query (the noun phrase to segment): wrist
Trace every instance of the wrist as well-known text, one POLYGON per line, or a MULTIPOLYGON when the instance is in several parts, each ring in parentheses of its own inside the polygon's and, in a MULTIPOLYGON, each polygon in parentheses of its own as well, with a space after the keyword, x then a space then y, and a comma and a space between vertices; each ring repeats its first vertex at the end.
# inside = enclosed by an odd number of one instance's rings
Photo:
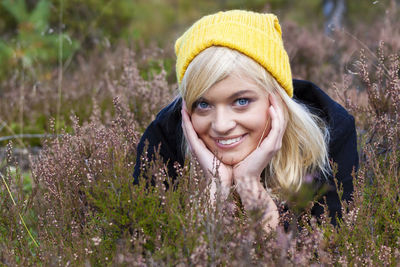
POLYGON ((235 187, 239 194, 241 193, 239 192, 247 192, 255 194, 256 192, 260 192, 263 190, 265 190, 263 186, 260 181, 260 178, 256 176, 242 176, 240 177, 234 177, 233 180, 235 187))
POLYGON ((265 202, 267 193, 261 183, 259 177, 254 177, 248 176, 246 177, 242 177, 239 179, 234 178, 235 188, 241 199, 245 209, 250 210, 250 209, 259 208, 261 204, 265 202))
POLYGON ((218 177, 211 175, 209 176, 210 182, 210 193, 213 199, 215 200, 216 193, 219 192, 221 199, 219 200, 225 200, 227 199, 231 189, 232 185, 232 178, 226 178, 218 177))
POLYGON ((262 211, 262 215, 261 220, 264 228, 267 232, 272 229, 276 229, 279 222, 279 215, 278 208, 271 196, 264 187, 260 181, 259 177, 243 177, 240 179, 234 179, 235 183, 236 190, 240 196, 242 203, 244 207, 247 211, 257 210, 262 211))

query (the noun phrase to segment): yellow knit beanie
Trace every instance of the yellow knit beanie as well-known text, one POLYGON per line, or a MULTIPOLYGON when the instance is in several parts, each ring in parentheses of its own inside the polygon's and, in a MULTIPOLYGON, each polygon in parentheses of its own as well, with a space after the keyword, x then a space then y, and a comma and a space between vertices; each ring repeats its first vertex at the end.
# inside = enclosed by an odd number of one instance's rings
POLYGON ((277 17, 272 14, 262 14, 249 11, 235 10, 230 11, 221 12, 203 17, 190 27, 175 43, 175 52, 177 57, 176 70, 179 85, 183 78, 187 68, 191 61, 201 52, 207 48, 213 46, 222 46, 234 49, 248 56, 263 66, 278 82, 285 90, 291 98, 293 95, 293 90, 291 70, 288 56, 284 48, 281 33, 281 28, 277 17))

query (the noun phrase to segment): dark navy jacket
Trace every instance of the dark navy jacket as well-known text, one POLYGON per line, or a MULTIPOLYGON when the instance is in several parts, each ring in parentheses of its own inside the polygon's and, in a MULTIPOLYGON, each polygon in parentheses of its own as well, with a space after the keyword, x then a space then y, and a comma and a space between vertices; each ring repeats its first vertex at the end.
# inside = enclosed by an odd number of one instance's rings
MULTIPOLYGON (((352 176, 351 173, 358 168, 358 157, 356 139, 356 133, 354 119, 344 108, 334 101, 325 93, 319 88, 311 82, 299 80, 293 80, 294 92, 294 99, 306 105, 312 112, 320 117, 327 123, 330 134, 329 151, 329 157, 333 162, 337 163, 338 168, 336 177, 343 187, 343 199, 350 200, 353 190, 352 176)), ((179 163, 183 166, 184 162, 184 156, 181 149, 182 134, 181 121, 181 99, 177 99, 159 112, 156 118, 148 127, 144 133, 140 141, 137 149, 138 153, 134 173, 134 183, 137 184, 140 173, 140 158, 145 146, 145 140, 148 140, 148 159, 152 158, 156 149, 160 146, 160 155, 167 165, 170 177, 176 177, 174 166, 175 161, 179 163)), ((331 174, 327 181, 330 189, 324 194, 329 210, 332 219, 336 214, 341 217, 341 207, 338 195, 336 191, 332 176, 331 174)), ((318 216, 324 211, 320 205, 315 205, 311 213, 318 216)), ((335 223, 334 218, 331 222, 335 223)))

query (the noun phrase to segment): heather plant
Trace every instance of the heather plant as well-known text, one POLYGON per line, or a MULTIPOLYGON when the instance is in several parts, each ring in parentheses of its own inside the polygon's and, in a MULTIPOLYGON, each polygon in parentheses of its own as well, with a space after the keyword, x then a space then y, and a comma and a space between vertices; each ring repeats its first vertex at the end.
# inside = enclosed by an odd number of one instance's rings
MULTIPOLYGON (((113 231, 102 233, 100 225, 113 222, 119 227, 119 221, 106 221, 90 207, 86 190, 95 184, 103 189, 103 194, 107 193, 108 185, 114 190, 120 191, 118 180, 126 182, 123 177, 131 177, 129 169, 132 168, 132 157, 134 157, 137 136, 134 130, 135 124, 127 111, 124 117, 119 116, 109 130, 94 119, 91 124, 86 124, 80 127, 76 118, 72 118, 74 125, 74 135, 65 134, 60 138, 46 144, 43 151, 38 159, 39 161, 32 170, 35 182, 41 189, 40 194, 44 196, 45 201, 37 202, 39 226, 46 226, 38 233, 43 247, 52 246, 62 241, 69 250, 65 255, 61 255, 51 250, 40 250, 39 255, 44 259, 61 256, 62 258, 75 257, 79 259, 101 251, 106 254, 115 243, 109 241, 107 234, 113 235, 113 231), (95 240, 102 240, 102 246, 96 247, 100 241, 95 240), (76 250, 72 248, 70 244, 76 246, 76 250)), ((108 199, 109 203, 116 204, 114 199, 108 199)), ((122 194, 122 200, 127 201, 122 194)))
MULTIPOLYGON (((1 99, 0 112, 0 132, 2 136, 14 136, 25 133, 34 134, 43 134, 50 131, 48 121, 51 117, 58 118, 55 125, 57 134, 62 127, 68 132, 72 130, 70 116, 72 111, 83 121, 87 121, 95 104, 100 108, 99 119, 105 122, 109 122, 113 112, 113 98, 118 97, 129 106, 130 110, 135 112, 138 129, 144 129, 154 117, 157 112, 173 98, 174 85, 167 84, 167 73, 164 68, 163 60, 154 61, 154 59, 163 55, 161 50, 142 50, 141 55, 136 55, 132 50, 125 47, 118 47, 115 51, 104 54, 94 54, 86 63, 82 57, 82 63, 77 71, 64 76, 62 81, 60 94, 55 88, 59 87, 56 73, 49 81, 35 82, 20 75, 11 78, 4 85, 4 92, 1 99)), ((23 146, 27 144, 34 146, 40 145, 40 139, 25 139, 24 145, 18 138, 18 145, 23 146)), ((5 144, 7 140, 2 141, 0 137, 0 143, 5 144)))
MULTIPOLYGON (((211 205, 207 181, 194 161, 177 167, 179 184, 171 181, 160 158, 150 161, 143 160, 143 175, 139 185, 132 185, 132 172, 139 135, 135 115, 123 101, 114 100, 115 111, 107 123, 102 122, 100 108, 95 106, 88 122, 79 123, 77 117, 71 117, 74 131, 46 141, 39 157, 32 161, 33 190, 27 207, 20 196, 15 207, 2 191, 2 232, 8 234, 3 236, 1 260, 4 264, 31 265, 39 263, 46 265, 65 264, 79 265, 83 264, 150 265, 180 264, 185 265, 239 265, 256 264, 306 266, 313 263, 322 264, 358 264, 373 265, 377 263, 392 265, 399 259, 398 191, 398 128, 384 117, 397 116, 397 103, 393 100, 388 108, 385 98, 378 97, 380 92, 397 97, 398 83, 398 59, 393 57, 388 67, 383 55, 380 57, 387 71, 382 70, 381 80, 371 81, 367 62, 361 57, 361 73, 372 104, 365 111, 377 128, 370 127, 362 139, 362 161, 355 183, 354 200, 350 203, 343 203, 343 215, 338 228, 332 227, 326 211, 319 222, 306 211, 300 219, 288 215, 288 221, 294 225, 287 233, 281 228, 271 234, 263 233, 256 212, 245 215, 232 194, 226 202, 211 205), (37 249, 19 222, 17 211, 22 213, 39 245, 37 249), (147 178, 152 176, 153 186, 147 178), (27 210, 33 211, 32 215, 27 214, 27 210), (193 164, 189 172, 189 164, 193 164)), ((7 180, 16 196, 22 192, 17 172, 8 172, 7 180)), ((50 128, 54 129, 54 120, 50 128)))
MULTIPOLYGON (((211 205, 207 181, 194 161, 190 173, 187 165, 177 167, 179 183, 173 183, 168 177, 163 162, 158 158, 149 162, 144 161, 143 167, 145 176, 153 177, 154 186, 149 185, 149 180, 142 179, 138 186, 132 185, 132 172, 138 138, 134 116, 123 103, 115 100, 115 119, 108 125, 103 124, 99 119, 98 109, 94 111, 90 121, 80 126, 76 118, 72 118, 74 125, 72 134, 63 133, 60 137, 47 140, 39 157, 32 162, 32 170, 35 194, 31 194, 32 204, 28 206, 34 213, 35 220, 29 221, 39 245, 38 249, 32 245, 22 226, 18 231, 22 245, 16 246, 12 235, 1 241, 4 249, 1 255, 2 262, 7 264, 28 265, 39 263, 46 265, 67 264, 79 265, 87 261, 95 265, 110 262, 117 264, 137 263, 141 259, 142 263, 153 264, 228 264, 233 261, 235 265, 242 265, 249 262, 258 263, 288 262, 283 249, 274 239, 272 235, 262 234, 257 212, 244 216, 232 197, 227 202, 211 205)), ((15 229, 12 225, 18 225, 17 213, 10 213, 4 229, 15 229)), ((290 243, 282 232, 280 236, 283 242, 290 243)), ((14 195, 21 191, 17 187, 13 188, 14 195)), ((300 256, 295 252, 292 257, 296 259, 300 256)), ((25 206, 19 201, 20 208, 25 206)), ((55 129, 53 120, 51 128, 55 129)), ((9 184, 15 186, 10 179, 9 184)), ((315 257, 307 254, 310 259, 315 257)), ((14 207, 9 203, 8 208, 14 207)))
POLYGON ((361 136, 361 165, 355 183, 354 201, 349 206, 345 206, 348 210, 343 219, 343 226, 339 231, 345 239, 339 238, 339 243, 346 254, 346 261, 356 264, 372 264, 372 262, 382 262, 386 265, 394 264, 399 258, 399 202, 399 149, 400 145, 399 138, 399 107, 400 83, 399 70, 400 62, 397 54, 385 56, 383 43, 381 43, 376 59, 372 60, 375 67, 373 72, 369 72, 370 64, 366 58, 364 52, 361 52, 359 64, 359 74, 368 95, 368 107, 356 107, 348 104, 348 108, 356 112, 365 114, 366 118, 365 124, 368 132, 361 136), (360 257, 360 253, 366 257, 360 257))
MULTIPOLYGON (((116 102, 116 120, 108 127, 103 126, 94 113, 92 122, 80 126, 74 118, 74 135, 64 133, 62 137, 47 141, 40 156, 34 161, 32 172, 37 193, 41 197, 34 200, 32 207, 36 211, 39 247, 34 249, 43 265, 72 262, 78 263, 88 259, 94 264, 115 260, 128 259, 130 254, 159 263, 165 262, 190 263, 192 259, 199 262, 198 255, 191 255, 199 237, 203 236, 202 247, 206 239, 214 248, 210 260, 214 262, 228 262, 223 257, 225 244, 220 241, 228 238, 220 230, 225 223, 220 206, 214 207, 209 206, 209 197, 204 190, 207 186, 198 168, 194 167, 193 177, 189 177, 187 167, 177 167, 181 182, 177 185, 172 184, 166 175, 165 167, 159 159, 143 165, 146 174, 154 177, 155 185, 151 186, 143 180, 139 186, 132 186, 132 168, 136 153, 137 135, 132 114, 121 104, 116 102), (114 257, 114 252, 127 251, 128 255, 121 254, 114 257), (168 190, 163 182, 169 182, 168 190)), ((27 259, 28 255, 22 253, 27 250, 23 248, 19 254, 27 259)), ((6 263, 10 255, 5 253, 6 263)), ((202 258, 208 262, 208 255, 202 258)))
POLYGON ((33 252, 34 248, 37 244, 34 237, 35 235, 34 229, 30 227, 28 229, 27 225, 34 225, 35 216, 32 207, 32 202, 35 191, 32 192, 30 188, 26 186, 17 161, 12 157, 12 145, 7 146, 7 156, 5 162, 0 162, 0 176, 1 182, 0 189, 0 212, 1 216, 0 223, 0 263, 8 265, 26 265, 31 264, 35 261, 33 252))
MULTIPOLYGON (((365 86, 358 75, 359 70, 356 63, 359 58, 359 50, 363 49, 367 58, 373 59, 368 66, 368 70, 372 75, 377 64, 378 58, 379 40, 384 42, 387 50, 396 53, 399 51, 399 32, 400 24, 398 19, 399 15, 399 11, 393 2, 387 10, 384 16, 377 19, 371 24, 364 24, 360 23, 354 26, 353 32, 346 28, 335 30, 331 36, 326 36, 322 31, 317 29, 315 25, 308 28, 303 27, 289 20, 283 22, 285 45, 289 55, 291 62, 292 71, 295 78, 306 79, 314 82, 326 91, 334 98, 344 104, 345 98, 349 99, 354 104, 359 106, 368 104, 365 86), (337 95, 334 84, 342 84, 341 87, 346 88, 337 95), (342 94, 347 94, 344 98, 342 94)), ((359 122, 365 121, 362 118, 359 122)))
MULTIPOLYGON (((70 114, 72 110, 83 122, 89 118, 94 102, 97 102, 101 110, 102 120, 108 120, 112 111, 112 98, 122 95, 121 101, 128 101, 131 108, 136 110, 140 131, 144 129, 154 116, 161 106, 165 105, 173 98, 175 77, 172 60, 173 54, 171 47, 164 50, 157 48, 148 49, 138 46, 133 49, 127 49, 125 45, 109 47, 106 51, 96 50, 88 56, 77 54, 76 63, 67 64, 61 70, 57 68, 41 79, 37 80, 27 76, 23 71, 18 70, 6 80, 2 82, 2 95, 0 109, 0 133, 4 136, 14 136, 18 134, 43 134, 49 131, 47 122, 50 117, 56 118, 57 133, 63 126, 67 132, 71 130, 70 114), (153 98, 149 102, 141 100, 148 97, 153 98), (60 82, 59 77, 60 70, 64 73, 60 82), (152 88, 164 88, 161 90, 152 88)), ((289 21, 283 21, 285 45, 291 59, 294 77, 313 81, 337 100, 341 100, 334 90, 333 84, 344 84, 351 81, 346 92, 348 98, 358 105, 367 105, 367 98, 362 82, 354 77, 357 72, 353 67, 360 47, 364 47, 367 56, 373 57, 378 47, 376 39, 383 40, 390 51, 398 51, 399 26, 398 11, 394 8, 366 29, 364 25, 358 25, 355 31, 362 34, 352 35, 347 30, 337 31, 329 38, 314 26, 308 29, 289 21), (346 75, 351 77, 347 79, 342 79, 346 75)), ((34 146, 40 145, 40 139, 26 139, 22 142, 34 146)), ((21 147, 21 138, 14 143, 21 147)), ((7 140, 0 142, 4 146, 7 140)))
POLYGON ((169 73, 162 61, 153 60, 162 53, 158 50, 135 53, 123 46, 86 59, 80 58, 79 70, 65 74, 62 83, 62 97, 61 116, 56 120, 58 93, 56 75, 40 83, 34 83, 15 75, 6 82, 8 89, 2 94, 0 109, 0 131, 4 136, 36 129, 39 133, 50 133, 41 143, 40 155, 31 157, 30 169, 20 168, 12 147, 27 145, 18 139, 7 147, 7 156, 0 165, 0 263, 7 266, 102 265, 199 265, 227 265, 231 266, 256 265, 281 266, 337 265, 395 266, 400 260, 399 168, 400 164, 399 115, 400 91, 398 43, 398 20, 389 16, 369 29, 385 43, 361 39, 364 50, 360 50, 360 42, 338 35, 333 43, 315 29, 308 31, 286 22, 289 53, 293 61, 294 73, 322 85, 355 116, 359 140, 360 167, 354 178, 353 201, 343 203, 342 216, 336 228, 332 225, 325 205, 325 213, 318 219, 311 216, 309 199, 301 201, 306 192, 293 197, 296 204, 289 203, 289 211, 283 212, 281 225, 275 232, 264 233, 258 219, 261 211, 245 213, 233 191, 226 201, 211 205, 207 180, 196 162, 187 160, 184 166, 176 166, 178 178, 172 182, 160 157, 150 161, 143 157, 142 174, 138 185, 134 185, 132 176, 138 141, 144 129, 160 109, 174 97, 174 83, 168 81, 169 73), (321 43, 308 42, 313 38, 321 43), (7 186, 15 201, 8 194, 7 186))

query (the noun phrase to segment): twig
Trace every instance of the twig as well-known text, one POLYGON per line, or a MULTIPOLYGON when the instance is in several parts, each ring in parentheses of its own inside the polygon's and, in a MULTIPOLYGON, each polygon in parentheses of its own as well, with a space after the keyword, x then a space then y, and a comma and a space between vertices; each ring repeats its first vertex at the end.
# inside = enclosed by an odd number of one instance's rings
MULTIPOLYGON (((2 124, 2 128, 5 127, 6 127, 6 128, 10 133, 15 135, 15 133, 11 127, 6 124, 8 123, 6 123, 0 119, 0 120, 2 124)), ((21 146, 22 147, 26 147, 23 142, 19 139, 17 139, 17 140, 21 146)))
POLYGON ((16 135, 0 137, 0 142, 3 141, 11 140, 15 139, 38 138, 53 138, 57 137, 62 136, 62 134, 58 135, 52 134, 16 134, 16 135))
POLYGON ((2 130, 2 129, 7 125, 3 122, 1 122, 0 129, 0 133, 2 130))
POLYGON ((59 119, 60 119, 61 104, 62 96, 62 91, 63 71, 63 63, 62 59, 63 55, 63 40, 61 32, 62 32, 63 11, 63 0, 60 0, 60 4, 59 25, 59 32, 58 39, 59 43, 58 50, 58 93, 57 104, 56 125, 56 133, 58 134, 58 127, 60 123, 59 119))
MULTIPOLYGON (((373 51, 363 42, 354 35, 349 32, 345 30, 343 30, 343 32, 354 40, 359 44, 367 51, 369 52, 371 56, 375 58, 375 59, 379 61, 379 59, 373 51)), ((387 78, 391 78, 386 74, 390 72, 389 71, 384 64, 383 66, 382 64, 382 68, 387 72, 384 72, 384 74, 387 78)), ((372 64, 376 69, 377 67, 377 65, 373 63, 372 64)))
MULTIPOLYGON (((18 212, 20 218, 22 223, 24 226, 30 237, 36 246, 37 247, 39 247, 38 243, 36 241, 33 237, 31 233, 27 227, 25 222, 20 212, 18 212)), ((14 205, 17 206, 17 205, 7 184, 4 176, 0 173, 0 175, 5 185, 11 199, 14 205)))

